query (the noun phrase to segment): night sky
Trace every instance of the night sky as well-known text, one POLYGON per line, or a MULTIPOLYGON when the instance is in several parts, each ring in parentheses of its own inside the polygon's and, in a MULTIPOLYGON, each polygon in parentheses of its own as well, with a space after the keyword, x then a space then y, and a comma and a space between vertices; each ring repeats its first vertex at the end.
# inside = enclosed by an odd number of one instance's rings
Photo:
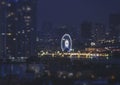
POLYGON ((86 20, 94 22, 100 22, 106 24, 108 23, 108 20, 109 14, 114 13, 120 13, 120 0, 39 0, 38 13, 38 17, 39 15, 38 20, 39 18, 38 23, 40 27, 41 23, 41 22, 48 21, 53 23, 54 24, 67 24, 80 25, 82 21, 86 20))

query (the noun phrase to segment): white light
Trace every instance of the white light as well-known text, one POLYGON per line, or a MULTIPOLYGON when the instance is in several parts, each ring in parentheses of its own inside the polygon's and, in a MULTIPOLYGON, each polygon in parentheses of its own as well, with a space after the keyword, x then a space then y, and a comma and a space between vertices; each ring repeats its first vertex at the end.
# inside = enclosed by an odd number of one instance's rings
POLYGON ((39 38, 37 36, 36 41, 39 42, 39 38))
POLYGON ((20 34, 20 31, 17 32, 20 34))
POLYGON ((14 42, 16 39, 17 38, 13 38, 14 42))
POLYGON ((95 43, 93 42, 91 42, 91 46, 95 46, 95 43))
POLYGON ((69 46, 69 41, 67 40, 65 40, 65 47, 68 48, 69 46))
POLYGON ((63 52, 66 48, 68 48, 70 52, 72 48, 72 40, 70 35, 68 34, 64 34, 61 40, 61 48, 63 52), (67 38, 69 39, 66 39, 67 38))
POLYGON ((3 5, 6 3, 4 1, 0 3, 3 5))
POLYGON ((12 4, 8 3, 8 7, 11 7, 11 5, 12 4))
POLYGON ((28 6, 26 10, 29 11, 32 9, 29 7, 28 6))
POLYGON ((8 36, 9 34, 9 36, 13 34, 9 33, 7 33, 8 36))
POLYGON ((22 31, 23 35, 25 32, 23 29, 22 31))
POLYGON ((2 33, 2 35, 5 35, 5 33, 2 33))

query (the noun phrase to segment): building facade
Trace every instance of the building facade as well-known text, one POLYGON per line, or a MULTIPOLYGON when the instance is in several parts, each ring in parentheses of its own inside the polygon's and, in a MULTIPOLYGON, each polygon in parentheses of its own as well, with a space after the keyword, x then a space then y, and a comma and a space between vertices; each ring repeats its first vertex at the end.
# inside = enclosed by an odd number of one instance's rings
POLYGON ((84 42, 84 40, 87 41, 91 40, 92 36, 92 22, 87 21, 83 21, 85 22, 82 22, 81 27, 81 37, 84 42))
POLYGON ((106 30, 105 25, 100 23, 95 23, 94 25, 93 23, 92 36, 92 40, 97 43, 99 43, 101 41, 105 40, 105 36, 106 30))
POLYGON ((113 40, 114 39, 118 41, 120 38, 120 14, 111 14, 109 17, 109 24, 110 32, 110 36, 113 40))
POLYGON ((0 22, 2 22, 0 26, 0 36, 1 36, 0 40, 1 40, 0 44, 2 47, 3 53, 2 51, 1 56, 10 57, 27 57, 35 55, 35 46, 36 34, 35 36, 36 28, 36 20, 37 0, 1 0, 0 3, 2 5, 0 9, 1 21, 0 22))

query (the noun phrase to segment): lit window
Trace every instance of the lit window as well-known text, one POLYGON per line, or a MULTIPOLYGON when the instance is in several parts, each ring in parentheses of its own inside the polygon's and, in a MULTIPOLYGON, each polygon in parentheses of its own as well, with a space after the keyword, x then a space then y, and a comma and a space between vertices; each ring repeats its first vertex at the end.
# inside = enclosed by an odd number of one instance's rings
POLYGON ((16 39, 17 38, 13 38, 14 42, 16 39))
POLYGON ((9 36, 13 34, 9 33, 7 33, 8 36, 9 34, 9 36))
POLYGON ((23 29, 22 31, 23 35, 25 32, 23 29))
POLYGON ((13 16, 14 14, 15 13, 12 12, 8 13, 7 17, 13 16))
POLYGON ((8 17, 12 16, 11 15, 10 12, 7 16, 8 17))
POLYGON ((27 32, 30 32, 32 30, 27 30, 27 32))
POLYGON ((39 38, 37 36, 36 41, 39 42, 39 38))
POLYGON ((16 16, 15 20, 18 21, 18 18, 16 16))
POLYGON ((3 5, 6 3, 4 1, 0 3, 3 5))
POLYGON ((23 10, 25 10, 25 7, 22 7, 23 10))
POLYGON ((17 32, 20 34, 20 31, 17 32))
POLYGON ((27 20, 28 19, 32 18, 30 16, 26 16, 27 20))
POLYGON ((25 20, 25 22, 30 22, 30 20, 25 20))
POLYGON ((8 26, 9 27, 11 27, 10 23, 8 26))
POLYGON ((11 5, 12 4, 8 3, 8 7, 11 7, 11 5))
POLYGON ((10 47, 6 47, 7 51, 9 48, 10 47))
POLYGON ((14 15, 13 11, 12 13, 11 11, 11 16, 14 15))
POLYGON ((26 10, 29 11, 32 9, 29 7, 27 7, 26 10))
POLYGON ((26 23, 26 26, 29 26, 30 24, 31 23, 26 23))
POLYGON ((2 33, 2 35, 5 35, 5 33, 2 33))

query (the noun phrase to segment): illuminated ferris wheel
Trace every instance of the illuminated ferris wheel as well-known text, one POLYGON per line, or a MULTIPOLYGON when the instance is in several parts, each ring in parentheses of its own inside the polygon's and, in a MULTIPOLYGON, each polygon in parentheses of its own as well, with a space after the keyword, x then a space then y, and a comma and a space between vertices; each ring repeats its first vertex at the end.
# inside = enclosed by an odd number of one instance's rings
POLYGON ((69 52, 72 50, 72 40, 70 35, 68 34, 64 34, 61 39, 61 47, 62 51, 69 52))

